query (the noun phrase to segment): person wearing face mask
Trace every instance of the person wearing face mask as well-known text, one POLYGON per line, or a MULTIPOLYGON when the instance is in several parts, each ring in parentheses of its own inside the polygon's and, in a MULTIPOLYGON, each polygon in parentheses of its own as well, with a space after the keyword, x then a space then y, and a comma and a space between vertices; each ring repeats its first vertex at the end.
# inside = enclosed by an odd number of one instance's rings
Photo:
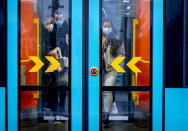
MULTIPOLYGON (((63 58, 65 64, 63 68, 63 71, 60 72, 57 70, 52 73, 48 73, 48 82, 52 87, 55 85, 63 86, 67 86, 68 84, 68 69, 69 49, 69 37, 68 32, 69 34, 69 28, 68 24, 65 20, 64 16, 64 12, 62 8, 58 8, 55 12, 53 17, 48 18, 44 25, 47 30, 50 34, 50 46, 51 47, 47 48, 47 54, 45 55, 49 55, 52 56, 57 59, 61 57, 62 58, 63 58)), ((55 120, 55 122, 53 123, 58 124, 63 122, 65 122, 60 119, 61 117, 59 116, 63 116, 63 113, 65 113, 65 106, 66 92, 64 91, 60 91, 54 90, 49 93, 50 97, 49 101, 47 100, 49 104, 49 107, 52 109, 55 120)))
POLYGON ((62 8, 58 8, 55 12, 53 17, 48 18, 45 23, 45 25, 44 25, 46 29, 50 32, 50 50, 52 54, 50 55, 55 55, 54 52, 55 54, 55 50, 58 46, 62 51, 63 49, 62 53, 64 53, 61 55, 68 57, 68 53, 69 54, 67 49, 70 49, 68 48, 69 38, 69 34, 68 36, 69 31, 69 27, 67 21, 65 21, 64 14, 63 15, 63 10, 62 8))
MULTIPOLYGON (((116 58, 120 56, 124 56, 124 47, 122 43, 119 39, 116 38, 116 33, 115 29, 114 29, 111 21, 107 19, 103 21, 102 33, 103 31, 102 40, 102 65, 103 73, 102 71, 103 79, 103 86, 115 86, 115 84, 117 76, 117 71, 116 71, 112 68, 111 64, 116 58)), ((110 126, 109 121, 109 113, 111 112, 113 103, 113 93, 110 91, 104 91, 103 96, 103 112, 104 116, 103 119, 104 127, 108 127, 110 126)))
MULTIPOLYGON (((55 12, 53 17, 49 17, 45 22, 44 26, 50 34, 50 44, 49 48, 47 45, 45 53, 46 52, 47 55, 53 56, 57 59, 61 57, 59 56, 63 57, 63 59, 66 64, 64 69, 66 70, 65 72, 69 71, 68 70, 67 67, 68 69, 69 50, 69 27, 67 21, 65 21, 64 15, 64 11, 62 8, 58 8, 55 12)), ((67 72, 66 75, 67 77, 64 77, 64 79, 59 79, 59 77, 57 78, 53 77, 50 81, 49 83, 52 85, 67 85, 68 83, 68 76, 67 72)))

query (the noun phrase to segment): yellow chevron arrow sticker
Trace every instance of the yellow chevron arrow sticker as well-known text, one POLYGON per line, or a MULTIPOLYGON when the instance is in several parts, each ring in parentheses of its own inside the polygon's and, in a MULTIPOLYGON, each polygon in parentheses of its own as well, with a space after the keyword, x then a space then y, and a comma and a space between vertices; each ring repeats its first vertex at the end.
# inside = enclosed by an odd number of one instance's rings
POLYGON ((125 71, 119 64, 127 57, 117 57, 111 64, 111 65, 116 71, 120 73, 124 73, 125 71))
POLYGON ((29 56, 31 60, 35 63, 35 65, 31 70, 30 68, 29 72, 38 72, 40 69, 44 64, 37 56, 29 56))
POLYGON ((52 64, 45 72, 54 72, 60 65, 60 63, 52 56, 45 56, 48 61, 52 64))
POLYGON ((140 69, 135 66, 136 63, 141 60, 141 57, 133 57, 127 64, 128 67, 135 73, 140 73, 141 72, 140 69))

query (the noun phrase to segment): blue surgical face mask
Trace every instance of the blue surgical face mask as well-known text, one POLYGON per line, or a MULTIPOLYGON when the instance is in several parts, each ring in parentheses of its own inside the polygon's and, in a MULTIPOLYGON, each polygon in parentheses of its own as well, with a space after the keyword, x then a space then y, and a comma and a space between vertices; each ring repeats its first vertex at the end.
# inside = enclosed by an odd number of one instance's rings
POLYGON ((107 28, 103 27, 103 32, 105 35, 109 35, 112 31, 112 28, 107 27, 109 28, 107 28))
POLYGON ((64 21, 64 19, 60 20, 55 20, 55 23, 59 26, 63 25, 64 21))

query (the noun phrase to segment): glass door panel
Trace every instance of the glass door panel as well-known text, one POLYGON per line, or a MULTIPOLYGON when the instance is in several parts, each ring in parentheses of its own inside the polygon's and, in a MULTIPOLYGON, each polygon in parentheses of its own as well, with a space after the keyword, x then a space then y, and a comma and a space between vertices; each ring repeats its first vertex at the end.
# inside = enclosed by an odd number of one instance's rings
POLYGON ((8 35, 8 63, 7 102, 7 125, 8 130, 21 131, 34 131, 43 130, 54 131, 63 130, 82 131, 82 0, 21 0, 17 1, 13 0, 7 0, 7 16, 8 20, 7 25, 8 35))
POLYGON ((120 130, 133 131, 131 130, 140 131, 147 131, 151 130, 152 121, 151 120, 151 92, 149 91, 121 91, 116 90, 118 91, 102 91, 102 98, 101 105, 102 103, 101 110, 102 114, 101 115, 101 126, 102 130, 106 131, 111 130, 120 130))
POLYGON ((71 111, 71 89, 70 85, 71 79, 71 65, 70 67, 71 55, 71 13, 72 9, 71 0, 32 0, 30 1, 20 0, 20 23, 19 64, 19 99, 19 130, 26 131, 30 130, 34 131, 41 130, 52 130, 57 131, 59 130, 66 131, 71 129, 70 117, 71 111))
POLYGON ((101 32, 100 37, 100 64, 101 70, 100 81, 100 129, 105 131, 112 130, 143 131, 147 131, 152 129, 151 108, 152 106, 151 101, 152 87, 151 78, 152 72, 151 67, 152 63, 151 54, 152 49, 151 32, 151 28, 152 10, 151 6, 152 2, 149 0, 145 1, 141 0, 102 0, 100 4, 101 4, 100 13, 100 28, 101 32))
POLYGON ((150 16, 152 12, 150 11, 151 7, 151 1, 131 0, 120 0, 116 1, 112 0, 103 0, 101 3, 101 29, 103 33, 101 35, 101 47, 102 51, 101 56, 102 62, 101 60, 102 66, 102 85, 105 86, 143 86, 148 87, 151 85, 150 78, 151 71, 150 67, 151 59, 150 55, 151 49, 150 50, 151 45, 150 34, 151 23, 150 25, 151 18, 150 16), (117 66, 120 65, 120 67, 117 66))
POLYGON ((71 20, 70 18, 71 10, 70 1, 68 0, 65 1, 61 0, 39 0, 27 1, 21 0, 20 5, 21 28, 20 37, 20 75, 21 73, 20 81, 22 86, 36 86, 41 85, 46 86, 56 86, 54 85, 62 86, 66 86, 70 85, 69 77, 70 63, 69 64, 70 48, 71 43, 70 40, 70 25, 71 20))
POLYGON ((20 117, 20 124, 21 131, 25 131, 32 130, 30 131, 45 130, 55 130, 53 131, 59 130, 68 131, 70 127, 69 123, 70 115, 70 108, 69 93, 68 91, 58 90, 46 90, 41 91, 39 90, 37 91, 21 91, 21 98, 20 117))

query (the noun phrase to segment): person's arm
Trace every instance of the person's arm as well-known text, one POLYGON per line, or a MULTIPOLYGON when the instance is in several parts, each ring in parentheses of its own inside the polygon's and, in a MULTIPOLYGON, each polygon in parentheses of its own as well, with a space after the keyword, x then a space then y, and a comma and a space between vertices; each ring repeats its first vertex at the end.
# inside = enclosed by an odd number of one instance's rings
POLYGON ((52 32, 53 31, 54 23, 53 25, 54 19, 53 17, 50 17, 45 21, 44 26, 49 32, 52 32))
POLYGON ((66 37, 65 35, 66 39, 66 44, 69 45, 69 26, 67 22, 66 20, 64 25, 65 27, 64 26, 65 30, 65 33, 66 37))
POLYGON ((123 44, 121 44, 121 46, 117 49, 116 54, 117 52, 117 56, 125 56, 125 52, 123 44))
POLYGON ((66 34, 66 42, 68 46, 69 44, 69 34, 66 34))

